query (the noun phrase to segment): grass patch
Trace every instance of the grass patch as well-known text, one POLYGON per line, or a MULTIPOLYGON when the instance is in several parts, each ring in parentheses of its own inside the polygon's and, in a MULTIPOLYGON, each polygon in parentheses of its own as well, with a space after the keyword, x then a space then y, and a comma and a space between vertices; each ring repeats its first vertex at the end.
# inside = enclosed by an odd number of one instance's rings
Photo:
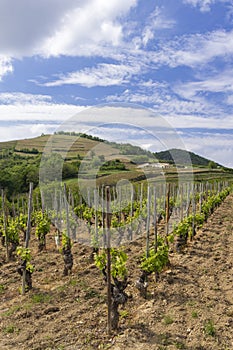
POLYGON ((98 349, 102 350, 106 350, 111 348, 112 346, 112 344, 108 344, 102 343, 98 346, 98 349))
POLYGON ((216 331, 212 320, 209 320, 205 323, 204 328, 204 333, 209 336, 213 336, 212 337, 216 335, 216 331))
POLYGON ((187 302, 187 305, 191 307, 197 306, 196 305, 196 301, 192 300, 191 300, 187 302))
POLYGON ((36 304, 37 303, 46 303, 50 302, 51 298, 52 297, 48 294, 40 293, 36 294, 35 294, 31 296, 31 298, 32 302, 36 304))
POLYGON ((172 344, 172 342, 170 338, 170 335, 166 333, 163 333, 159 335, 159 342, 161 343, 160 347, 161 346, 162 349, 163 347, 164 346, 168 346, 172 344))
POLYGON ((64 285, 59 286, 55 289, 60 293, 62 293, 66 291, 68 287, 65 283, 64 285))
POLYGON ((9 317, 9 316, 13 315, 13 314, 21 309, 21 306, 17 305, 16 306, 12 306, 10 309, 3 313, 3 316, 9 317))
POLYGON ((69 285, 73 287, 77 286, 78 285, 78 281, 74 279, 72 279, 69 281, 69 285))
POLYGON ((185 349, 185 347, 184 343, 178 341, 177 340, 174 344, 177 350, 178 349, 185 349))
POLYGON ((126 310, 121 310, 120 313, 120 317, 123 318, 127 318, 129 316, 129 312, 126 310))
POLYGON ((82 290, 86 291, 90 288, 89 287, 88 283, 84 280, 80 280, 79 282, 78 280, 78 284, 81 289, 82 287, 82 290))
POLYGON ((3 330, 5 334, 12 334, 16 332, 19 333, 19 329, 15 326, 13 324, 9 324, 11 325, 6 326, 3 330))
POLYGON ((193 318, 198 318, 198 313, 196 311, 192 311, 192 314, 191 314, 193 318))
POLYGON ((169 315, 165 315, 164 317, 164 321, 165 325, 169 325, 173 323, 174 322, 173 318, 169 315))
POLYGON ((94 289, 91 288, 91 289, 87 291, 84 297, 85 300, 88 300, 93 298, 98 297, 100 296, 99 292, 94 289))

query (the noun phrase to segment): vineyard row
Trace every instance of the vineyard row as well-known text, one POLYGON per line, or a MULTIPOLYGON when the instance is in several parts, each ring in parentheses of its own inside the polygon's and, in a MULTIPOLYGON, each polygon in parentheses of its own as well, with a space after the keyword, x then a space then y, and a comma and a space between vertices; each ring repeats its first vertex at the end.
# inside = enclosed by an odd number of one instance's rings
POLYGON ((157 185, 140 185, 136 187, 126 185, 118 188, 105 187, 91 191, 87 189, 85 194, 73 193, 64 186, 57 186, 41 191, 41 195, 33 193, 33 184, 30 185, 28 200, 7 201, 3 189, 1 198, 2 206, 2 212, 0 218, 0 233, 2 245, 6 250, 6 262, 18 256, 19 260, 18 271, 22 278, 22 294, 32 288, 32 276, 34 269, 31 252, 29 245, 33 227, 38 241, 38 253, 46 248, 46 236, 53 225, 55 234, 54 240, 63 257, 64 263, 63 275, 67 275, 71 272, 73 265, 72 244, 76 242, 91 246, 93 251, 92 255, 97 267, 101 270, 108 287, 108 307, 109 313, 108 326, 109 330, 117 328, 119 320, 118 306, 127 302, 126 288, 128 283, 127 255, 122 247, 134 240, 141 239, 145 241, 145 248, 141 258, 139 277, 135 284, 141 295, 146 299, 149 277, 153 272, 157 280, 160 272, 169 264, 169 251, 181 252, 189 240, 194 238, 198 230, 232 190, 232 183, 224 181, 210 183, 206 182, 157 185))

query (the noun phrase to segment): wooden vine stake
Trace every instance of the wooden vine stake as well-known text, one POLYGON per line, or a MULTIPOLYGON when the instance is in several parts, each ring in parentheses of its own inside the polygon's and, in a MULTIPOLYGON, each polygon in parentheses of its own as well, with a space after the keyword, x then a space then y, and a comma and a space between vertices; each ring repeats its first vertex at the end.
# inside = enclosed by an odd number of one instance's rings
POLYGON ((141 183, 140 192, 140 209, 139 224, 139 234, 143 233, 142 232, 142 209, 143 193, 143 183, 141 183))
POLYGON ((66 184, 64 184, 64 199, 66 214, 66 223, 67 235, 70 240, 70 227, 69 212, 69 204, 67 200, 66 194, 67 194, 66 184))
POLYGON ((25 248, 28 248, 29 244, 30 237, 31 223, 32 204, 33 185, 33 183, 30 183, 29 187, 29 191, 28 208, 28 213, 27 224, 26 237, 25 244, 25 248))
POLYGON ((189 216, 189 211, 191 202, 190 199, 190 185, 188 182, 186 185, 187 191, 186 196, 187 194, 187 203, 185 215, 186 217, 189 216))
POLYGON ((193 186, 193 190, 192 205, 192 215, 193 217, 192 222, 192 226, 191 241, 196 234, 195 225, 196 206, 196 197, 195 199, 196 193, 196 187, 194 183, 193 186))
POLYGON ((122 189, 120 186, 118 190, 118 196, 117 194, 119 204, 118 215, 118 221, 119 225, 121 223, 122 209, 121 205, 122 197, 122 189))
POLYGON ((9 262, 9 253, 8 238, 6 224, 6 220, 5 203, 5 194, 3 189, 1 190, 2 204, 2 208, 3 222, 3 226, 5 238, 6 254, 6 261, 9 262))
POLYGON ((103 245, 105 248, 107 244, 106 241, 106 230, 105 219, 106 215, 105 210, 104 193, 104 187, 103 185, 101 191, 102 207, 102 220, 103 236, 103 245))
POLYGON ((60 230, 59 213, 59 206, 58 199, 57 188, 55 188, 54 195, 54 210, 56 214, 55 217, 54 222, 55 228, 56 226, 55 240, 56 248, 58 249, 60 245, 60 234, 59 236, 60 230))
POLYGON ((12 201, 12 210, 13 218, 17 217, 16 216, 15 203, 15 198, 13 194, 12 201))
POLYGON ((98 193, 97 189, 94 189, 94 200, 95 216, 95 235, 94 244, 93 246, 94 250, 98 251, 99 245, 98 228, 98 203, 99 199, 98 197, 98 193))
POLYGON ((203 197, 203 183, 200 183, 200 187, 199 190, 200 194, 199 203, 199 213, 203 212, 202 211, 202 207, 203 197))
MULTIPOLYGON (((156 254, 158 250, 158 237, 157 220, 157 199, 156 190, 156 186, 154 186, 154 209, 153 207, 154 211, 154 250, 156 254)), ((158 274, 158 272, 156 272, 155 275, 155 281, 157 282, 159 277, 158 274)))
POLYGON ((180 203, 181 201, 180 208, 180 221, 183 221, 184 215, 184 208, 183 204, 184 206, 183 201, 184 201, 183 190, 183 182, 180 186, 180 203))
MULTIPOLYGON (((130 216, 132 219, 133 213, 133 207, 134 191, 133 187, 132 185, 131 191, 130 206, 130 216)), ((132 242, 133 236, 133 226, 132 221, 131 219, 130 226, 130 239, 132 242)))
MULTIPOLYGON (((25 247, 26 248, 28 248, 29 244, 30 237, 31 223, 32 202, 33 184, 34 183, 30 183, 29 188, 28 208, 27 228, 26 232, 25 247)), ((25 289, 26 283, 26 264, 24 270, 23 268, 22 277, 22 294, 25 295, 26 287, 25 289)))
POLYGON ((111 297, 111 248, 110 229, 111 224, 110 211, 110 188, 108 185, 106 188, 106 217, 107 235, 106 239, 107 247, 106 246, 107 254, 107 292, 108 312, 107 327, 108 331, 108 335, 112 334, 111 333, 112 328, 111 321, 111 306, 112 302, 111 297))
POLYGON ((150 206, 151 196, 150 187, 148 183, 147 194, 147 213, 146 230, 146 258, 150 257, 149 256, 149 244, 150 228, 150 206))
POLYGON ((167 237, 169 233, 169 226, 170 210, 170 183, 167 184, 166 199, 166 242, 168 246, 168 242, 167 237))
POLYGON ((156 188, 154 185, 154 249, 156 254, 158 247, 158 240, 157 223, 157 211, 156 194, 156 188))

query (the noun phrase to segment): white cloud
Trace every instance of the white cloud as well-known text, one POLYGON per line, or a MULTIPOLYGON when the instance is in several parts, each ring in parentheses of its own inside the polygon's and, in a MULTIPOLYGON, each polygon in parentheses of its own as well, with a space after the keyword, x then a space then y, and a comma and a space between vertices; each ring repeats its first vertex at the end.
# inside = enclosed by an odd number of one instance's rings
MULTIPOLYGON (((24 0, 16 3, 12 0, 1 0, 0 5, 0 50, 2 54, 7 54, 11 57, 31 56, 37 54, 45 57, 62 55, 85 56, 98 55, 104 57, 111 57, 121 62, 130 62, 134 65, 138 64, 147 65, 148 69, 156 69, 163 65, 174 67, 181 65, 196 67, 208 63, 216 57, 229 58, 233 53, 233 31, 219 30, 204 34, 185 35, 166 42, 161 41, 156 43, 156 50, 149 52, 138 48, 145 48, 152 40, 156 39, 156 31, 173 27, 176 22, 172 19, 166 18, 163 10, 157 7, 147 19, 147 24, 143 27, 133 28, 130 37, 125 24, 127 15, 131 9, 137 5, 137 0, 113 0, 109 1, 99 0, 88 0, 84 2, 75 0, 53 0, 36 2, 32 4, 30 0, 24 0), (136 34, 140 32, 140 37, 136 34), (129 37, 133 39, 128 41, 129 37)), ((12 70, 12 66, 10 62, 2 68, 3 73, 12 70)), ((200 2, 194 1, 193 4, 200 5, 200 2)), ((1 76, 1 59, 0 61, 0 78, 1 76)), ((75 76, 71 74, 70 79, 75 78, 75 76)), ((85 75, 85 71, 80 71, 85 75)))
POLYGON ((13 67, 11 59, 7 57, 0 55, 0 82, 1 82, 3 77, 8 74, 13 72, 13 67))
POLYGON ((166 83, 147 81, 140 86, 136 91, 127 89, 121 94, 106 96, 106 102, 123 102, 153 105, 153 109, 157 112, 163 115, 176 115, 177 117, 180 115, 189 115, 195 114, 204 115, 217 114, 221 111, 220 107, 217 107, 204 99, 204 98, 195 98, 195 91, 193 91, 189 85, 186 88, 186 84, 181 84, 170 86, 166 83))
POLYGON ((48 131, 49 130, 54 129, 54 125, 52 124, 47 124, 39 123, 37 124, 29 125, 30 135, 31 133, 32 137, 42 133, 47 133, 48 131))
POLYGON ((145 23, 142 27, 137 24, 139 23, 128 23, 124 27, 124 33, 129 45, 133 45, 134 48, 138 49, 142 48, 143 49, 147 46, 149 42, 156 38, 157 33, 162 30, 172 29, 176 23, 176 21, 167 17, 167 14, 165 14, 164 8, 159 8, 161 7, 156 6, 154 11, 145 19, 145 23), (131 38, 132 34, 133 37, 130 43, 127 36, 131 38))
POLYGON ((183 3, 186 4, 191 5, 191 6, 199 8, 201 12, 207 12, 211 11, 211 7, 216 4, 219 3, 224 3, 228 5, 228 10, 230 15, 232 8, 231 9, 232 4, 232 0, 183 0, 183 3))
POLYGON ((233 105, 233 98, 232 100, 233 92, 233 69, 228 69, 218 74, 215 74, 209 77, 204 74, 201 75, 197 73, 197 77, 201 76, 201 80, 196 81, 192 81, 185 83, 179 83, 174 86, 173 90, 181 97, 200 104, 205 105, 205 109, 211 111, 215 110, 215 113, 219 113, 223 107, 219 107, 219 103, 212 101, 212 107, 206 96, 210 93, 220 93, 226 95, 222 99, 222 103, 225 103, 229 105, 233 105))
POLYGON ((201 12, 207 12, 211 10, 211 5, 215 3, 217 1, 215 0, 184 0, 182 1, 186 4, 192 5, 194 7, 199 7, 201 12))
POLYGON ((154 80, 150 79, 148 80, 142 81, 141 80, 140 85, 147 88, 166 88, 168 87, 168 83, 166 82, 152 81, 154 80))
MULTIPOLYGON (((233 54, 233 30, 229 31, 222 29, 216 30, 211 32, 185 35, 175 37, 171 40, 166 41, 162 40, 156 42, 156 50, 145 50, 145 46, 154 39, 156 31, 153 28, 153 24, 148 24, 142 31, 140 36, 132 36, 131 41, 127 43, 123 41, 120 46, 114 49, 112 45, 110 52, 107 47, 99 47, 102 53, 96 49, 95 53, 104 56, 111 57, 121 62, 130 62, 131 65, 141 65, 145 71, 150 72, 151 70, 155 71, 163 66, 167 66, 171 68, 175 68, 179 66, 187 66, 198 71, 209 66, 217 58, 221 59, 223 63, 228 63, 233 54)), ((81 54, 89 55, 92 51, 91 47, 89 52, 84 50, 81 54)))
POLYGON ((191 101, 181 100, 175 97, 173 97, 168 100, 165 101, 159 105, 154 105, 154 109, 163 114, 164 115, 168 115, 174 116, 174 115, 179 119, 181 114, 182 115, 191 116, 193 115, 198 116, 198 115, 209 116, 211 112, 215 115, 218 115, 221 109, 216 107, 212 106, 209 102, 190 100, 191 101))
POLYGON ((0 93, 0 103, 3 104, 11 105, 11 104, 15 105, 17 104, 22 105, 27 104, 31 104, 35 105, 48 103, 51 102, 52 98, 51 96, 47 95, 26 94, 25 93, 17 92, 16 92, 3 92, 5 93, 0 93))
POLYGON ((68 11, 72 11, 81 1, 69 0, 64 1, 62 0, 43 0, 37 1, 23 0, 19 1, 11 0, 0 0, 0 51, 3 53, 12 57, 20 57, 24 55, 32 55, 42 44, 43 40, 56 31, 57 26, 61 25, 62 20, 67 12, 68 11))
POLYGON ((165 119, 175 128, 195 128, 211 130, 212 129, 220 129, 218 130, 225 129, 232 129, 233 131, 233 115, 227 115, 219 117, 215 116, 210 116, 206 117, 193 115, 183 115, 179 114, 181 115, 168 116, 164 116, 165 119))
POLYGON ((138 65, 133 66, 121 64, 120 65, 112 64, 106 64, 104 63, 97 66, 98 67, 86 68, 80 71, 70 73, 66 75, 61 75, 58 80, 46 83, 43 85, 48 87, 55 86, 59 86, 67 84, 74 84, 81 85, 86 87, 103 86, 120 85, 124 83, 129 82, 132 75, 139 73, 141 67, 138 65))
POLYGON ((35 54, 47 56, 56 55, 80 55, 83 51, 92 55, 95 50, 101 51, 99 46, 103 47, 107 44, 114 45, 118 45, 122 39, 122 29, 120 18, 128 13, 131 8, 137 4, 137 0, 113 0, 109 1, 101 0, 86 0, 85 2, 80 0, 42 0, 38 1, 24 0, 19 1, 11 0, 0 0, 0 52, 11 57, 15 57, 30 56, 35 54))
POLYGON ((120 102, 125 103, 123 102, 129 103, 148 104, 157 104, 161 105, 164 101, 161 93, 155 90, 151 90, 151 92, 140 90, 136 91, 132 91, 128 89, 126 89, 122 94, 114 95, 110 95, 106 97, 106 101, 109 102, 120 102))
POLYGON ((156 29, 160 29, 158 30, 165 29, 169 29, 173 27, 176 23, 177 22, 173 19, 166 18, 164 14, 162 13, 162 9, 157 6, 156 7, 154 11, 153 11, 149 17, 149 20, 151 28, 156 29))
POLYGON ((210 133, 202 132, 197 134, 192 133, 188 134, 188 133, 183 135, 183 141, 187 149, 216 162, 222 165, 229 167, 233 167, 233 152, 232 135, 223 133, 210 133))
POLYGON ((63 104, 44 103, 34 104, 26 103, 28 104, 23 104, 15 103, 17 104, 5 105, 0 105, 0 121, 8 122, 11 121, 28 121, 34 124, 43 121, 53 121, 57 126, 57 123, 61 122, 71 117, 75 114, 86 108, 85 106, 79 106, 63 104))
POLYGON ((143 46, 146 46, 148 42, 154 38, 154 33, 151 27, 149 26, 148 26, 144 28, 142 35, 142 42, 143 46))
POLYGON ((0 125, 0 138, 3 143, 3 141, 16 140, 20 140, 20 139, 36 137, 42 134, 42 133, 47 134, 53 133, 56 129, 56 125, 52 124, 45 123, 45 124, 41 123, 35 124, 28 124, 21 122, 14 124, 14 127, 10 128, 5 126, 0 125))
POLYGON ((184 65, 193 68, 199 68, 209 63, 218 57, 227 61, 233 55, 233 31, 217 30, 215 31, 199 34, 184 35, 179 37, 176 37, 172 40, 165 42, 160 42, 158 49, 156 51, 142 52, 141 55, 144 61, 149 61, 154 64, 154 68, 158 68, 162 65, 167 65, 173 68, 184 65))
POLYGON ((229 94, 225 100, 225 101, 227 105, 231 105, 232 107, 233 103, 233 94, 229 94))
POLYGON ((136 5, 137 0, 131 0, 127 1, 123 0, 113 0, 109 1, 101 0, 92 0, 66 14, 61 25, 52 36, 49 37, 45 42, 42 50, 45 56, 66 54, 79 56, 80 55, 90 56, 94 54, 98 54, 103 55, 106 50, 106 45, 115 46, 119 45, 123 39, 122 26, 119 19, 126 14, 132 7, 136 5))
POLYGON ((153 39, 157 30, 168 29, 172 28, 174 26, 175 22, 174 20, 168 19, 163 15, 161 10, 157 5, 155 9, 148 18, 148 25, 146 25, 142 32, 142 42, 143 46, 146 46, 149 41, 153 39))

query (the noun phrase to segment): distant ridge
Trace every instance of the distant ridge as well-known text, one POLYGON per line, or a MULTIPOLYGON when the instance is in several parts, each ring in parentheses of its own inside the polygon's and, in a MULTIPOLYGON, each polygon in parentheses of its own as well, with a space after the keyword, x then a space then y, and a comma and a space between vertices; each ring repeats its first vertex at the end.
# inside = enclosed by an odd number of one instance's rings
MULTIPOLYGON (((61 132, 55 133, 56 137, 61 139, 60 151, 67 150, 67 140, 69 145, 70 143, 69 139, 71 136, 74 140, 74 143, 72 147, 69 151, 69 155, 73 152, 73 157, 77 157, 77 153, 82 154, 94 147, 96 142, 102 142, 109 145, 118 151, 119 155, 129 155, 137 158, 137 163, 151 161, 155 156, 158 161, 173 164, 186 165, 190 164, 190 158, 193 166, 207 167, 212 168, 226 168, 221 165, 213 161, 198 155, 192 152, 180 149, 171 149, 159 152, 152 152, 144 149, 138 146, 134 146, 129 143, 117 143, 104 140, 94 136, 81 133, 69 132, 59 131, 61 132)), ((47 134, 43 134, 37 137, 19 140, 0 142, 0 151, 3 157, 4 152, 9 155, 9 151, 11 154, 16 153, 22 156, 30 155, 40 153, 42 153, 48 140, 51 135, 47 134)))
POLYGON ((180 149, 171 149, 169 150, 154 153, 155 157, 160 161, 171 163, 175 163, 185 165, 189 164, 191 159, 191 161, 193 166, 202 166, 207 167, 212 166, 213 168, 222 167, 221 165, 213 161, 198 155, 192 152, 180 149))

